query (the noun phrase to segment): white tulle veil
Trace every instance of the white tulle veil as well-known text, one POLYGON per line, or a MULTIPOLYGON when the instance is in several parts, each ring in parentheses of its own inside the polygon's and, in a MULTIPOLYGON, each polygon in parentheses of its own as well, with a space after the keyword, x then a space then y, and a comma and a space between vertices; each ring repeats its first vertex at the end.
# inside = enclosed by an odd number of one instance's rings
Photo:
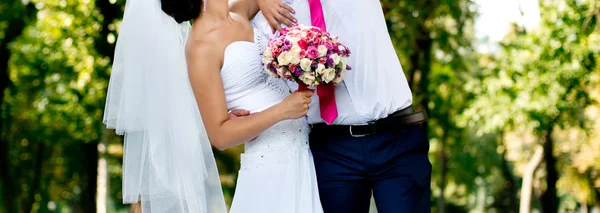
POLYGON ((188 33, 191 28, 189 21, 179 24, 171 17, 162 12, 159 0, 127 0, 124 16, 116 46, 114 62, 109 85, 104 118, 104 123, 125 138, 123 167, 123 203, 130 203, 141 201, 143 213, 225 213, 226 209, 219 177, 214 156, 197 107, 188 78, 184 49, 188 33))

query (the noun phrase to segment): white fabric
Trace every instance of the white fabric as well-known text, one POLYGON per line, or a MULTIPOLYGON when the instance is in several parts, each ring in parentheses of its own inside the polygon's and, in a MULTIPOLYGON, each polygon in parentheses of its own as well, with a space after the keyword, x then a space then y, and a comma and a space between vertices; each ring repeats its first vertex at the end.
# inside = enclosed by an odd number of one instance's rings
MULTIPOLYGON (((323 7, 327 30, 332 34, 339 37, 340 42, 348 46, 352 53, 348 61, 353 70, 346 73, 344 82, 336 86, 336 100, 339 117, 332 123, 345 125, 362 124, 374 120, 384 118, 396 111, 407 107, 412 104, 412 94, 389 35, 381 6, 378 0, 354 0, 350 2, 346 0, 321 0, 323 7)), ((300 24, 311 25, 309 5, 307 0, 282 0, 291 6, 296 11, 295 16, 300 24)), ((308 123, 324 123, 320 116, 318 97, 314 96, 308 115, 308 123)), ((273 36, 263 15, 259 13, 254 20, 267 37, 273 36)), ((290 89, 295 90, 297 85, 289 81, 290 89)))
MULTIPOLYGON (((308 144, 308 125, 305 119, 283 121, 266 130, 253 140, 245 144, 245 152, 241 157, 241 164, 234 197, 230 213, 321 213, 322 209, 320 203, 315 170, 312 156, 308 144)), ((225 60, 221 72, 222 79, 226 95, 228 109, 247 109, 254 113, 262 111, 282 101, 289 93, 287 86, 283 80, 270 78, 263 69, 261 62, 261 54, 265 47, 265 38, 258 33, 255 33, 254 43, 242 41, 232 43, 225 50, 225 60)))
POLYGON ((177 24, 174 19, 161 12, 159 0, 128 0, 117 44, 106 104, 104 119, 106 125, 125 137, 123 169, 123 203, 134 203, 140 201, 143 213, 225 213, 226 209, 214 156, 195 101, 188 78, 184 50, 185 43, 190 27, 190 23, 177 24))

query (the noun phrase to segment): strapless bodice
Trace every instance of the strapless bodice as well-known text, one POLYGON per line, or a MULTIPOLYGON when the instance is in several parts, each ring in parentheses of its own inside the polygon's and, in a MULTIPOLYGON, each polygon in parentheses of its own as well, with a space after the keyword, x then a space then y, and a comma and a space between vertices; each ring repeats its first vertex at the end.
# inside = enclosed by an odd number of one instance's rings
POLYGON ((275 79, 270 77, 263 68, 261 59, 262 53, 266 47, 267 40, 262 33, 258 33, 258 30, 254 30, 254 42, 242 41, 236 41, 227 46, 224 53, 224 62, 221 70, 221 74, 227 102, 228 109, 245 109, 254 113, 262 111, 280 102, 289 94, 289 90, 285 82, 281 79, 275 79))

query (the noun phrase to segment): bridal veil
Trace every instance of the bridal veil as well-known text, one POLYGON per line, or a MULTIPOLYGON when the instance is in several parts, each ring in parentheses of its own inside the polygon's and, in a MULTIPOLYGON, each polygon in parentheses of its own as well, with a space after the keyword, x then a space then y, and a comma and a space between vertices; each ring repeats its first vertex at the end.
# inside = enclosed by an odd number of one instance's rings
POLYGON ((182 213, 225 213, 226 209, 219 177, 211 146, 202 122, 188 78, 184 51, 186 38, 191 28, 189 21, 179 24, 171 17, 162 12, 159 0, 127 0, 125 12, 116 46, 114 61, 109 86, 104 117, 104 122, 108 128, 115 129, 117 134, 124 136, 123 183, 122 193, 124 203, 132 203, 141 202, 143 213, 161 213, 165 212, 182 213))

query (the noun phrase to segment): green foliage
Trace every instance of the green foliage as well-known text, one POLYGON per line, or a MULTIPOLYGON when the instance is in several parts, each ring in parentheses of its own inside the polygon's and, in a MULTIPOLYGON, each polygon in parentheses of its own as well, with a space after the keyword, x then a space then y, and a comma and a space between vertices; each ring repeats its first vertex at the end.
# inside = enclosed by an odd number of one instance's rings
MULTIPOLYGON (((548 168, 559 168, 558 194, 575 196, 577 201, 587 204, 594 204, 593 184, 588 183, 590 176, 585 174, 596 170, 586 166, 575 174, 571 159, 577 155, 580 143, 588 140, 581 138, 571 138, 564 140, 556 140, 571 132, 588 132, 593 124, 585 111, 591 107, 597 107, 597 102, 591 98, 591 86, 597 83, 599 53, 597 20, 599 19, 597 2, 589 1, 540 1, 542 20, 539 27, 529 32, 515 25, 512 30, 501 43, 499 52, 481 58, 482 72, 468 81, 465 88, 476 96, 460 120, 460 125, 477 129, 477 134, 482 135, 502 131, 511 132, 512 137, 506 137, 508 151, 511 159, 517 164, 517 173, 521 173, 524 166, 528 161, 538 141, 550 144, 554 149, 545 147, 545 151, 551 151, 546 160, 556 158, 557 164, 541 170, 540 176, 547 176, 548 168)), ((539 190, 543 192, 549 188, 548 183, 542 180, 539 190)))

